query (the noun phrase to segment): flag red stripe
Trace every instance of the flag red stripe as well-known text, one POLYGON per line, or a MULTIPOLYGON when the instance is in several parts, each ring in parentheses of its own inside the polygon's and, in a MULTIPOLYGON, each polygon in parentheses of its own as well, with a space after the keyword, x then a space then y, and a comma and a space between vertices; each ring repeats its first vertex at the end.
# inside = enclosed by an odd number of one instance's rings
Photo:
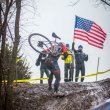
POLYGON ((98 31, 99 29, 105 34, 106 36, 106 34, 100 26, 98 26, 94 21, 94 24, 93 25, 98 27, 98 31))
POLYGON ((85 37, 92 42, 93 42, 97 44, 102 45, 103 43, 96 42, 96 41, 89 38, 89 37, 82 34, 78 34, 76 33, 74 34, 80 36, 85 37))
POLYGON ((90 32, 88 33, 82 30, 74 29, 82 33, 88 34, 86 35, 92 34, 102 39, 103 39, 103 41, 106 39, 98 35, 94 34, 92 33, 94 32, 90 32))
POLYGON ((81 30, 76 30, 75 28, 75 32, 83 34, 83 33, 93 38, 93 39, 98 40, 98 41, 103 43, 104 42, 104 38, 102 41, 102 38, 100 39, 89 34, 88 33, 81 30))
POLYGON ((90 42, 89 43, 90 45, 103 49, 103 46, 99 46, 94 44, 90 42))
POLYGON ((104 36, 104 39, 106 37, 103 32, 102 34, 101 31, 93 29, 93 28, 92 26, 91 30, 104 36))
POLYGON ((87 41, 89 40, 86 40, 82 38, 75 36, 75 38, 81 40, 88 42, 88 43, 89 44, 96 47, 103 49, 103 47, 101 46, 96 45, 90 42, 87 41))
POLYGON ((75 38, 88 42, 88 40, 75 36, 75 38))
POLYGON ((104 41, 105 39, 105 38, 93 32, 88 32, 98 37, 103 39, 104 41))

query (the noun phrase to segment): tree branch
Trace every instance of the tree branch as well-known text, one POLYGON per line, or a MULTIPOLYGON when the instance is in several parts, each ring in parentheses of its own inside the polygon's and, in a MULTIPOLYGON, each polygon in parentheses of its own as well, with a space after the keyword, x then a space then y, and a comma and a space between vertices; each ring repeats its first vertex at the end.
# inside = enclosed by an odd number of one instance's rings
POLYGON ((110 6, 110 5, 107 1, 103 0, 101 0, 102 2, 109 6, 110 6))

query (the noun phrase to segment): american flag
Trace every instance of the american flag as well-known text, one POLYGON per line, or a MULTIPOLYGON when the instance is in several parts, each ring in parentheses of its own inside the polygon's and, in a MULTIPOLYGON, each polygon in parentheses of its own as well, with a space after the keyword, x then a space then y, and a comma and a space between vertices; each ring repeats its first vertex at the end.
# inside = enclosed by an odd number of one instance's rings
POLYGON ((99 25, 98 25, 94 22, 80 17, 76 16, 75 28, 74 33, 74 38, 88 42, 88 44, 89 44, 98 48, 99 48, 103 49, 103 45, 106 38, 106 34, 99 25))

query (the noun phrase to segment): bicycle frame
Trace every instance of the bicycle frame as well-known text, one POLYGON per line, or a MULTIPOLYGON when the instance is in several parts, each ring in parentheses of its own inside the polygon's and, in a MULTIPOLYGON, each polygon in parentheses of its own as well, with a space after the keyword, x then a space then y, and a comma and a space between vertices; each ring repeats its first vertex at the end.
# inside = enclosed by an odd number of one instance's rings
POLYGON ((59 42, 57 42, 57 39, 61 40, 60 39, 62 38, 58 37, 54 32, 52 35, 54 39, 55 40, 51 41, 48 39, 49 38, 41 34, 38 33, 34 33, 30 35, 28 39, 28 41, 30 45, 36 52, 44 54, 43 53, 43 51, 47 51, 47 55, 48 53, 55 54, 62 54, 58 52, 62 49, 63 49, 62 45, 65 45, 63 43, 59 42), (39 41, 37 38, 38 43, 37 41, 38 44, 37 45, 38 48, 35 47, 37 46, 34 46, 33 42, 32 44, 32 39, 36 36, 37 36, 44 39, 42 40, 44 41, 39 41))

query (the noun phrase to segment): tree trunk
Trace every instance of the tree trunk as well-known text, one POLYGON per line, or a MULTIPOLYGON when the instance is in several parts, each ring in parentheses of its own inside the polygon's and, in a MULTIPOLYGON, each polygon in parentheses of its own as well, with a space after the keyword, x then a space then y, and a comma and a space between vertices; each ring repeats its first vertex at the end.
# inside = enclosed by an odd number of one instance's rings
POLYGON ((21 0, 16 0, 16 10, 17 8, 16 12, 15 25, 15 39, 13 48, 12 52, 12 56, 10 66, 10 74, 8 80, 8 94, 7 92, 8 97, 7 102, 8 100, 6 110, 12 110, 13 108, 13 88, 12 87, 15 74, 16 62, 17 52, 20 40, 19 29, 20 16, 21 8, 21 0))
MULTIPOLYGON (((5 73, 4 68, 4 64, 5 58, 4 60, 5 51, 5 47, 6 35, 6 31, 7 25, 6 27, 7 19, 7 15, 8 17, 7 13, 7 9, 8 5, 6 7, 5 15, 4 16, 5 20, 4 21, 4 25, 2 25, 2 19, 0 18, 1 27, 0 30, 0 40, 1 40, 0 43, 1 41, 1 46, 0 59, 0 96, 2 100, 0 100, 1 105, 2 106, 0 106, 2 110, 3 108, 2 109, 4 102, 4 97, 6 96, 3 96, 3 88, 2 81, 4 73, 5 73), (1 39, 2 38, 2 41, 1 39)), ((2 16, 1 12, 2 12, 2 6, 0 6, 1 7, 1 11, 0 11, 1 16, 0 17, 2 16)))
MULTIPOLYGON (((2 110, 2 99, 1 101, 2 97, 2 93, 1 95, 2 87, 2 70, 1 66, 2 68, 1 61, 1 50, 0 52, 0 110, 2 110)), ((2 8, 1 10, 1 2, 0 5, 0 46, 1 44, 1 28, 2 24, 1 15, 2 8)))

